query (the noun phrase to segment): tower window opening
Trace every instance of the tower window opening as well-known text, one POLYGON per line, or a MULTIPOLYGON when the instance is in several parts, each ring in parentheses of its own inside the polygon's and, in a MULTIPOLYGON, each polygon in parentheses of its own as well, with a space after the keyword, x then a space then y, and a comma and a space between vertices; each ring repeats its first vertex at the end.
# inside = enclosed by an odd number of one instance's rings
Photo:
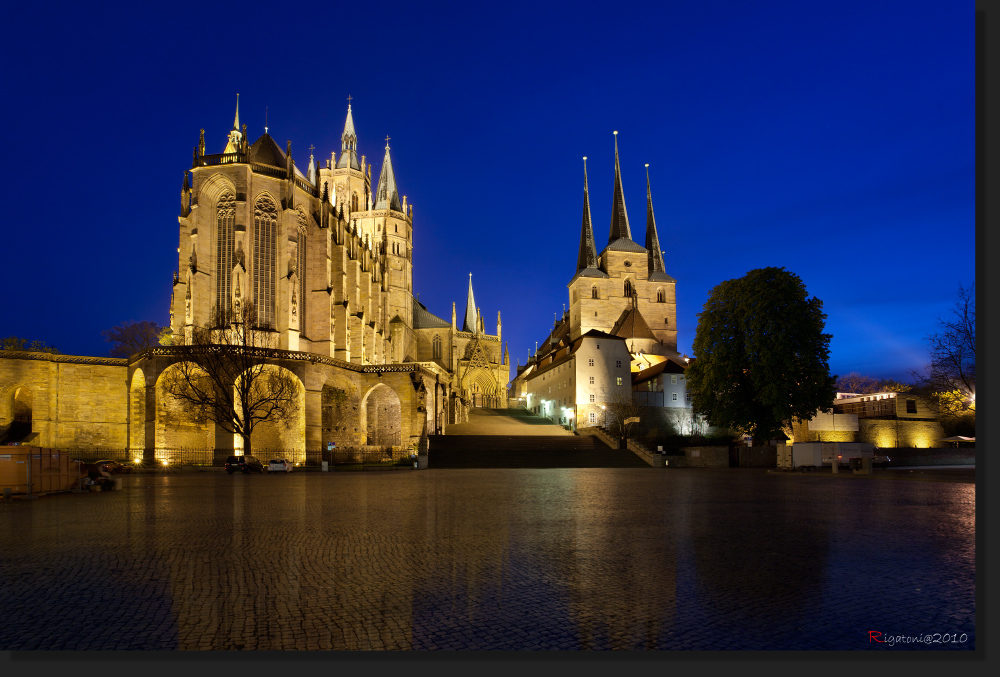
POLYGON ((658 288, 657 293, 657 302, 662 303, 666 302, 665 301, 665 294, 663 290, 658 288))
POLYGON ((634 292, 634 288, 630 280, 627 279, 624 284, 624 296, 629 297, 633 296, 634 292))
POLYGON ((592 298, 595 299, 599 299, 599 295, 597 286, 595 285, 593 286, 592 287, 592 298))

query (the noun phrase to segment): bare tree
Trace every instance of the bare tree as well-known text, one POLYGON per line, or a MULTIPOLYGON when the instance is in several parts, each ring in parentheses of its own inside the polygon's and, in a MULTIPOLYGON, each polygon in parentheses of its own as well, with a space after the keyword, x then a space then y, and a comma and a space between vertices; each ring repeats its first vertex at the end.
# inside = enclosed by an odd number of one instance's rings
POLYGON ((837 377, 836 388, 838 392, 864 394, 880 392, 881 387, 881 380, 867 375, 863 375, 855 371, 853 371, 845 375, 837 377))
POLYGON ((636 403, 631 389, 627 389, 611 387, 605 390, 603 394, 604 404, 606 411, 606 426, 608 430, 622 438, 630 437, 637 425, 636 423, 625 423, 626 420, 633 418, 640 418, 644 407, 636 403))
POLYGON ((134 322, 130 321, 101 332, 106 341, 114 344, 109 353, 113 357, 128 357, 144 349, 161 344, 160 337, 166 328, 162 327, 151 321, 134 322))
POLYGON ((959 287, 959 294, 950 318, 938 320, 942 331, 926 337, 930 347, 931 362, 926 374, 913 371, 913 376, 918 379, 918 385, 932 392, 936 398, 942 415, 948 417, 957 417, 975 409, 976 345, 976 307, 975 282, 970 288, 959 287))
POLYGON ((244 454, 252 455, 251 436, 258 423, 286 421, 298 412, 299 380, 288 372, 267 363, 273 332, 270 327, 256 325, 256 311, 252 303, 245 303, 239 310, 215 312, 208 328, 196 328, 190 343, 181 347, 185 357, 164 375, 166 392, 176 399, 186 402, 194 408, 196 418, 201 421, 211 420, 230 432, 240 435, 244 443, 244 454))

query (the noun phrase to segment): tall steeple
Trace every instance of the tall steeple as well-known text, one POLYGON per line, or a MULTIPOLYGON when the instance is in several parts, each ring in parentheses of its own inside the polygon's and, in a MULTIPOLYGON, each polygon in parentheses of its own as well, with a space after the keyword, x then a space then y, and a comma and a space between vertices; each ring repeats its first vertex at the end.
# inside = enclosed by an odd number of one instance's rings
POLYGON ((337 168, 351 168, 360 171, 361 167, 357 154, 357 137, 355 131, 351 107, 349 103, 345 125, 342 135, 342 154, 340 159, 337 164, 337 168))
POLYGON ((619 239, 631 240, 631 235, 623 193, 621 178, 617 140, 618 131, 614 131, 615 139, 615 176, 613 205, 611 221, 609 243, 619 239))
POLYGON ((232 130, 229 132, 227 144, 224 152, 225 154, 238 152, 240 150, 242 143, 243 135, 240 130, 238 106, 239 105, 238 100, 239 95, 237 92, 237 99, 235 116, 232 130))
POLYGON ((597 256, 595 243, 592 226, 586 166, 586 157, 584 157, 584 195, 583 210, 580 245, 577 272, 597 267, 597 256))
POLYGON ((472 275, 470 271, 469 276, 469 282, 467 304, 462 331, 475 333, 478 328, 477 308, 475 304, 472 283, 472 275))
POLYGON ((665 274, 664 262, 658 239, 652 202, 648 170, 649 165, 646 163, 647 185, 647 217, 645 247, 648 252, 648 271, 651 277, 654 272, 665 274))
POLYGON ((386 138, 387 142, 380 176, 375 196, 374 209, 389 209, 402 212, 402 208, 397 189, 391 162, 389 146, 388 143, 389 137, 386 138))

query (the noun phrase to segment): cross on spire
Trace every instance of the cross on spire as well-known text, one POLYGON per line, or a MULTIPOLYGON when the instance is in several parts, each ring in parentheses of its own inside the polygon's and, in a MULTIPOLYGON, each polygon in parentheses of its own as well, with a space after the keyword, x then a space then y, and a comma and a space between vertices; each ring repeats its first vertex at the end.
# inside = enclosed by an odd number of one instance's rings
POLYGON ((387 151, 389 149, 389 145, 388 143, 390 139, 390 138, 387 134, 386 139, 386 147, 387 151))
POLYGON ((349 94, 347 98, 350 108, 350 103, 352 99, 352 98, 349 94))
POLYGON ((311 144, 309 147, 309 149, 311 154, 311 156, 313 152, 315 147, 311 144))

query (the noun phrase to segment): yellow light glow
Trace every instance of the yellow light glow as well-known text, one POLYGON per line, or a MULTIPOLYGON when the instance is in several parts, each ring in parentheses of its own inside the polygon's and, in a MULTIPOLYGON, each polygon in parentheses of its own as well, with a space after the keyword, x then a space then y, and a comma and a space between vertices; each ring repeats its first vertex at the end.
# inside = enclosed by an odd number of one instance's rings
POLYGON ((163 466, 165 466, 169 465, 169 461, 167 459, 163 459, 161 462, 163 466))

